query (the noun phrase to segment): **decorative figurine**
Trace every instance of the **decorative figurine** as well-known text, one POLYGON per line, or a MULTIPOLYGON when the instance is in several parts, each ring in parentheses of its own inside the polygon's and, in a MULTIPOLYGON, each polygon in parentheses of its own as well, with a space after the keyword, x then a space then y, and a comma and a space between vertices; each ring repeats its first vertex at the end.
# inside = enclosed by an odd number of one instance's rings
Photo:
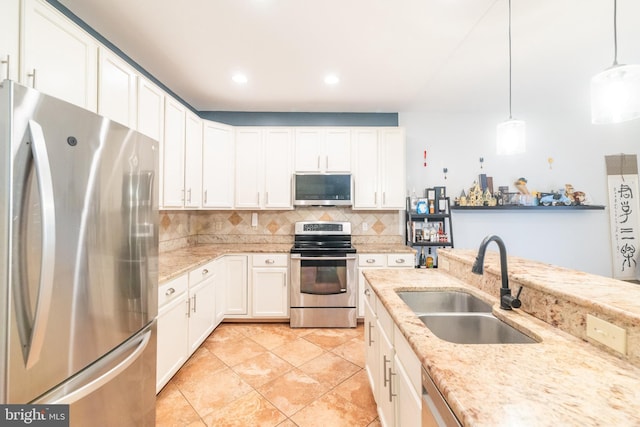
POLYGON ((525 195, 529 195, 530 193, 526 186, 527 182, 526 178, 522 177, 520 177, 514 184, 520 193, 525 195))

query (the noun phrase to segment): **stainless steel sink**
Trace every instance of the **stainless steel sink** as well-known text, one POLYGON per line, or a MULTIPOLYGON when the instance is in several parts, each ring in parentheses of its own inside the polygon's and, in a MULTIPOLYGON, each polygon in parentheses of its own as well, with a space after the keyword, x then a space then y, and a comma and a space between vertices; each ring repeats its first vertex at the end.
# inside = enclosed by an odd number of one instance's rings
POLYGON ((489 313, 440 313, 436 314, 419 315, 419 318, 436 336, 446 341, 461 344, 523 344, 536 343, 536 341, 528 336, 507 324, 489 313))
POLYGON ((492 309, 491 305, 476 297, 468 293, 455 291, 404 291, 398 293, 399 297, 418 315, 431 313, 470 312, 479 312, 490 313, 492 309))

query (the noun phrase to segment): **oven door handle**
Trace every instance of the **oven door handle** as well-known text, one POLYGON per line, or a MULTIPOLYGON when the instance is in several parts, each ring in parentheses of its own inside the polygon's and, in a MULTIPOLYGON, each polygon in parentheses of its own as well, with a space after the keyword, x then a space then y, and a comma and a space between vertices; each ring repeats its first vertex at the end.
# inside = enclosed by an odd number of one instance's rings
POLYGON ((356 258, 355 256, 335 257, 324 257, 320 256, 316 257, 304 257, 300 255, 296 254, 292 254, 291 257, 292 260, 355 260, 356 258))

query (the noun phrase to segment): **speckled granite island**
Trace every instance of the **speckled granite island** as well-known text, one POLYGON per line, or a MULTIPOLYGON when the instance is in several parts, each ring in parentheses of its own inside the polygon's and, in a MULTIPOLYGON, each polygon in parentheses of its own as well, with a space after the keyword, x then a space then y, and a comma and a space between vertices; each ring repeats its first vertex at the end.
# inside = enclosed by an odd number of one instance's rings
POLYGON ((640 426, 640 286, 607 278, 513 257, 508 258, 511 289, 523 286, 521 310, 506 311, 499 308, 500 270, 497 253, 487 252, 484 276, 472 274, 471 267, 476 254, 469 250, 448 249, 439 251, 439 270, 374 270, 365 272, 365 278, 377 296, 378 304, 382 303, 463 426, 640 426), (435 336, 397 295, 398 290, 463 290, 493 304, 494 315, 538 341, 533 344, 496 344, 470 345, 449 343, 435 336), (627 330, 627 354, 620 354, 586 337, 586 314, 606 320, 627 330))

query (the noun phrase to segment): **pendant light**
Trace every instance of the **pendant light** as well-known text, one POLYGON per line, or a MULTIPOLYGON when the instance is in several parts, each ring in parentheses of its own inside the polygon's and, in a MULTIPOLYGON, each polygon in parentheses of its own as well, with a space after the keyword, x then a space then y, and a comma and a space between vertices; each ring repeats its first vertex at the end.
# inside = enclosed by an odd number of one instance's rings
POLYGON ((509 55, 509 119, 497 125, 497 154, 502 155, 507 155, 525 153, 525 121, 514 119, 512 116, 512 88, 511 39, 511 0, 508 1, 509 11, 509 29, 508 33, 509 55))
POLYGON ((614 0, 614 60, 612 66, 596 75, 591 80, 591 99, 592 123, 596 124, 617 123, 634 119, 640 117, 640 65, 630 65, 618 64, 617 59, 617 0, 614 0))

